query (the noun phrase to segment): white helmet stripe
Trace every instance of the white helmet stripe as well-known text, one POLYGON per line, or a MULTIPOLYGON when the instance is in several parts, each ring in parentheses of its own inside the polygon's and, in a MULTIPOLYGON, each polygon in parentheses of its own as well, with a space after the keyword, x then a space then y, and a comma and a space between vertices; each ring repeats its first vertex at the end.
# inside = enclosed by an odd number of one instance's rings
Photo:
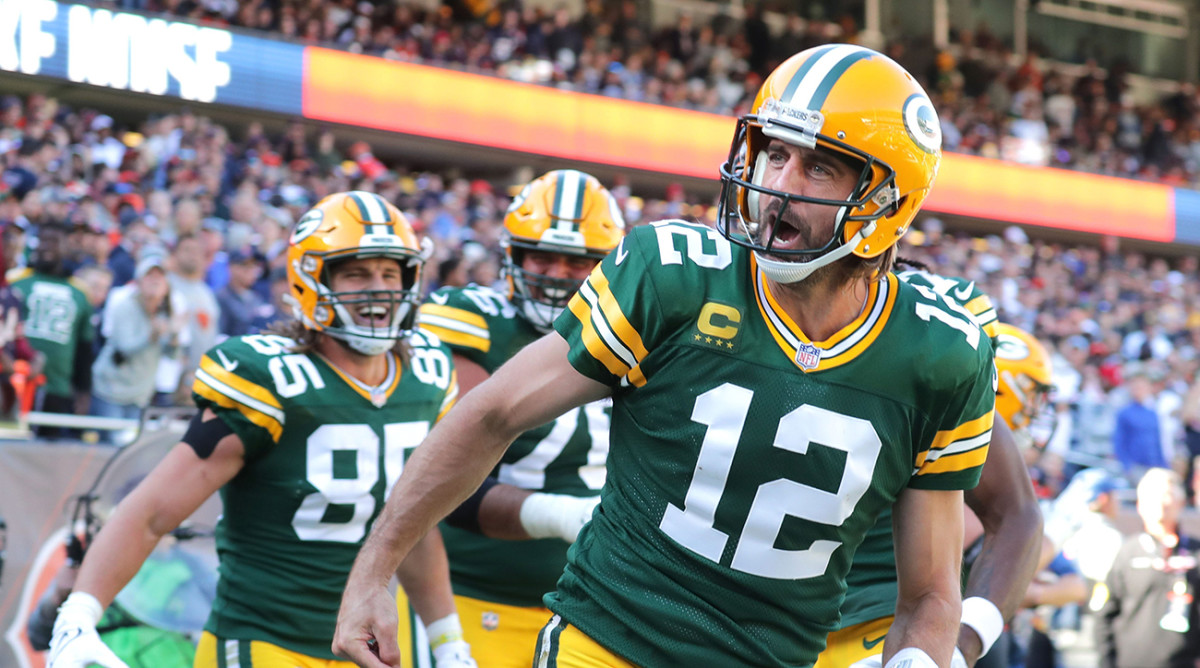
POLYGON ((839 45, 817 56, 815 61, 798 84, 789 99, 779 101, 794 108, 819 110, 812 106, 814 95, 821 89, 827 77, 844 59, 855 57, 859 58, 874 53, 856 45, 839 45))
POLYGON ((586 183, 582 173, 576 170, 560 170, 556 191, 554 217, 558 219, 557 226, 562 231, 571 231, 573 227, 572 222, 581 217, 579 210, 583 203, 583 189, 586 183))

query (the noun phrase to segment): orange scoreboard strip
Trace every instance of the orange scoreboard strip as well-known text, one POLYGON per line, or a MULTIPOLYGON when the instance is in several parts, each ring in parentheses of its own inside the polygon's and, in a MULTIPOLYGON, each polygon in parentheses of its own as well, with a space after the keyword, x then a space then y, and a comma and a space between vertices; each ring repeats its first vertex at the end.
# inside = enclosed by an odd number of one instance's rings
POLYGON ((307 47, 303 91, 303 114, 307 118, 594 163, 614 165, 700 178, 718 178, 718 166, 726 157, 736 122, 733 118, 513 82, 503 79, 313 47, 307 47))

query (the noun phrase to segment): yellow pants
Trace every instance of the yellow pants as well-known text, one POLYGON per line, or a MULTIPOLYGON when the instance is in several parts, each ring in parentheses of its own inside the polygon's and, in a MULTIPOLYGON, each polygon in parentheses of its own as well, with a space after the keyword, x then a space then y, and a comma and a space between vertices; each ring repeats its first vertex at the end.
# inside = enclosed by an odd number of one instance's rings
POLYGON ((198 645, 194 661, 194 668, 276 668, 356 668, 352 662, 310 657, 263 641, 251 640, 220 639, 205 630, 202 635, 198 645))
POLYGON ((827 637, 826 649, 819 656, 813 668, 845 668, 857 661, 872 656, 882 655, 884 642, 883 641, 894 619, 893 615, 884 618, 873 620, 852 626, 830 633, 827 637))
POLYGON ((538 640, 535 668, 637 668, 633 664, 613 654, 576 628, 568 624, 555 614, 541 631, 538 640))
MULTIPOLYGON (((472 657, 484 668, 530 668, 533 663, 538 634, 553 614, 545 607, 520 607, 506 605, 455 595, 456 609, 463 627, 464 639, 470 644, 472 657)), ((397 590, 397 606, 400 619, 399 638, 401 650, 427 642, 423 629, 411 621, 418 619, 410 611, 403 590, 397 590)), ((410 664, 405 663, 403 668, 409 668, 410 664)))

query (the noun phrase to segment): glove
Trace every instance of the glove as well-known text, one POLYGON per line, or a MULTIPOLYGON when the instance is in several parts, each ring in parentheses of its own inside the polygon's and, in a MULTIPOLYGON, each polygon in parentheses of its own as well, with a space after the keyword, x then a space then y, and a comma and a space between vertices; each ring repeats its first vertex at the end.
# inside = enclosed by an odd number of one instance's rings
POLYGON ((461 640, 443 643, 432 651, 436 668, 478 668, 475 660, 471 657, 469 644, 461 640))
POLYGON ((950 668, 968 668, 968 666, 964 656, 959 648, 955 647, 950 666, 950 668))
POLYGON ((60 607, 53 629, 48 659, 48 668, 85 668, 94 664, 107 668, 129 668, 101 640, 96 630, 96 625, 104 609, 93 596, 84 592, 73 592, 60 607))
POLYGON ((576 497, 562 494, 534 493, 523 502, 520 511, 520 521, 526 532, 533 538, 549 538, 556 537, 573 544, 580 530, 591 519, 594 508, 600 501, 600 497, 576 497))

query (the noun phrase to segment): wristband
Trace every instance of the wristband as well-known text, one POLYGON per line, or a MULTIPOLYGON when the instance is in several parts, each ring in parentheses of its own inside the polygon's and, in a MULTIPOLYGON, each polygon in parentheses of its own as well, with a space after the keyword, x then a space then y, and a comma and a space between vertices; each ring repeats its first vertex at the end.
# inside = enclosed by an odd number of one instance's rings
POLYGON ((431 623, 425 626, 426 632, 431 650, 435 650, 439 647, 448 643, 463 640, 463 632, 458 615, 454 613, 431 623))
POLYGON ((1003 631, 1004 627, 1003 617, 997 606, 984 597, 973 596, 962 601, 961 623, 973 629, 981 640, 982 649, 980 653, 980 658, 986 655, 1003 631))
POLYGON ((919 648, 911 647, 907 647, 898 651, 883 668, 937 668, 936 662, 925 652, 919 648))

